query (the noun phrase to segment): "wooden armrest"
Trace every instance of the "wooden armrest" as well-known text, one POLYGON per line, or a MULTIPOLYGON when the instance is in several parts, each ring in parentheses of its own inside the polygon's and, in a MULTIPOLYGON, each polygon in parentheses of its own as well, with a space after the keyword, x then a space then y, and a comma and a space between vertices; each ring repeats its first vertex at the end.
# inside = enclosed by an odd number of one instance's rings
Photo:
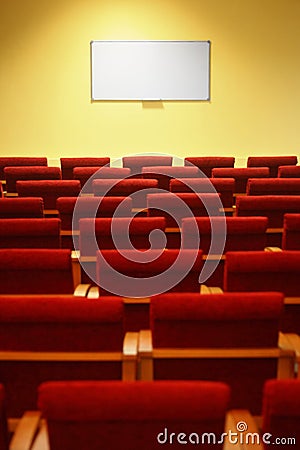
POLYGON ((287 305, 299 305, 300 303, 300 297, 285 297, 284 300, 284 304, 287 305))
POLYGON ((42 421, 39 432, 32 446, 31 450, 50 450, 49 441, 48 439, 47 426, 45 421, 42 421))
POLYGON ((283 228, 267 228, 266 233, 269 234, 278 234, 283 233, 283 228))
POLYGON ((39 426, 41 417, 41 413, 38 411, 27 411, 18 422, 17 426, 9 446, 9 450, 27 450, 31 449, 32 443, 37 433, 39 426))
POLYGON ((151 301, 150 297, 133 298, 127 297, 123 297, 122 299, 124 304, 150 304, 150 300, 151 301))
POLYGON ((144 356, 151 356, 153 351, 152 342, 152 335, 151 330, 141 330, 139 334, 138 347, 138 349, 139 355, 144 356))
POLYGON ((181 229, 177 227, 166 227, 164 231, 166 232, 164 233, 180 233, 181 231, 181 229))
POLYGON ((61 236, 79 236, 80 234, 79 230, 61 230, 60 233, 61 236))
POLYGON ((263 444, 262 439, 259 433, 258 425, 256 419, 252 416, 248 410, 231 410, 226 414, 225 431, 227 434, 225 441, 224 450, 228 450, 233 449, 239 450, 256 449, 256 450, 263 449, 263 444), (240 439, 242 435, 243 439, 240 439))
POLYGON ((18 193, 10 192, 6 192, 5 190, 4 195, 7 199, 8 198, 18 197, 18 193))
POLYGON ((268 246, 270 247, 266 247, 265 246, 264 251, 275 252, 281 252, 282 250, 282 249, 278 247, 268 246))
POLYGON ((77 297, 86 297, 88 293, 91 286, 91 284, 80 284, 78 285, 77 285, 73 293, 74 296, 77 297))
POLYGON ((220 294, 224 293, 222 289, 223 288, 217 287, 209 287, 205 285, 201 285, 200 290, 200 294, 220 294))
POLYGON ((124 339, 123 346, 123 356, 127 359, 132 359, 132 357, 137 358, 138 348, 139 333, 137 332, 127 332, 124 339))
POLYGON ((50 215, 57 215, 57 216, 59 215, 59 211, 56 209, 46 209, 45 208, 44 213, 45 216, 50 215))
POLYGON ((285 350, 292 350, 295 352, 297 359, 300 358, 300 336, 294 333, 279 333, 279 347, 285 350))
POLYGON ((87 296, 88 299, 98 299, 100 298, 100 294, 98 286, 92 286, 89 290, 87 296))

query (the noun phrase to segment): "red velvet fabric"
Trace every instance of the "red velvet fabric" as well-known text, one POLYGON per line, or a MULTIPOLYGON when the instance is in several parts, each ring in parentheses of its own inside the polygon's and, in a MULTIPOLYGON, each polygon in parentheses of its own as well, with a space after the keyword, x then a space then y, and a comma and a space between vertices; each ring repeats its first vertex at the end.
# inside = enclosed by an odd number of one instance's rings
POLYGON ((157 179, 158 183, 158 188, 163 189, 169 191, 170 187, 170 180, 178 178, 196 178, 201 175, 199 169, 196 167, 190 167, 158 166, 151 166, 147 167, 142 168, 143 179, 157 179))
POLYGON ((298 214, 284 214, 284 220, 282 240, 282 248, 286 250, 300 250, 300 209, 298 214))
POLYGON ((56 202, 57 198, 62 197, 71 197, 78 196, 80 192, 81 188, 79 180, 45 180, 43 181, 17 181, 17 190, 19 197, 42 197, 44 201, 44 209, 56 209, 56 202))
MULTIPOLYGON (((39 406, 47 421, 51 450, 73 450, 77 448, 93 450, 99 449, 150 450, 161 448, 162 444, 157 440, 159 433, 163 434, 160 438, 168 441, 167 447, 178 449, 183 446, 173 436, 173 444, 169 443, 170 433, 187 433, 180 438, 187 440, 190 433, 198 433, 201 437, 202 433, 215 433, 219 438, 224 430, 225 414, 229 400, 230 392, 228 386, 222 383, 200 382, 165 382, 106 382, 66 383, 44 383, 39 390, 39 406), (167 437, 163 435, 167 428, 167 437)), ((201 447, 205 449, 211 448, 211 444, 204 443, 201 447)), ((221 444, 216 444, 215 448, 222 448, 221 444)))
POLYGON ((8 167, 4 168, 4 172, 6 183, 6 188, 7 192, 16 192, 16 182, 19 180, 61 180, 61 172, 60 168, 56 167, 32 166, 22 166, 20 167, 8 167))
POLYGON ((293 166, 279 166, 278 171, 278 177, 283 178, 299 178, 300 176, 300 166, 296 166, 292 165, 293 166))
MULTIPOLYGON (((123 303, 121 299, 116 298, 92 302, 70 296, 28 296, 2 296, 0 303, 0 351, 61 352, 122 352, 124 333, 123 316, 123 303)), ((5 386, 7 398, 7 409, 9 416, 18 417, 26 410, 36 409, 37 399, 37 387, 42 381, 54 380, 121 379, 121 361, 71 361, 65 360, 59 361, 25 361, 9 360, 0 362, 1 379, 5 386)))
POLYGON ((273 196, 251 196, 237 197, 236 202, 236 216, 264 216, 268 217, 269 223, 268 227, 283 227, 283 217, 285 213, 299 213, 300 209, 300 196, 273 196))
POLYGON ((253 178, 248 180, 247 189, 247 195, 300 195, 300 178, 270 178, 265 180, 261 179, 257 179, 253 178))
POLYGON ((270 290, 283 292, 287 296, 299 296, 300 290, 299 286, 300 266, 300 251, 288 251, 276 252, 255 251, 251 252, 230 252, 226 253, 226 258, 224 276, 224 287, 225 291, 268 291, 270 290))
POLYGON ((151 156, 141 155, 139 156, 126 156, 122 158, 123 167, 130 168, 132 172, 138 175, 142 174, 142 168, 146 166, 172 166, 172 162, 173 158, 172 156, 159 156, 155 155, 151 156))
POLYGON ((234 167, 235 158, 233 157, 185 157, 184 162, 185 166, 189 166, 191 164, 199 168, 207 177, 211 177, 212 175, 212 170, 213 168, 222 167, 234 167))
MULTIPOLYGON (((270 380, 266 382, 264 389, 263 408, 263 432, 272 434, 271 442, 274 443, 277 438, 295 438, 295 444, 293 445, 283 441, 281 445, 276 445, 276 448, 285 449, 289 446, 291 447, 298 448, 300 440, 300 429, 299 425, 300 421, 300 380, 270 380)), ((270 447, 270 445, 266 445, 265 448, 270 447)))
POLYGON ((101 280, 105 278, 105 281, 110 283, 113 287, 117 282, 121 283, 119 278, 102 264, 100 255, 106 260, 107 264, 111 267, 118 273, 124 274, 130 279, 122 281, 128 293, 127 296, 138 297, 144 297, 148 295, 142 290, 146 287, 141 284, 138 292, 132 287, 131 278, 153 278, 153 283, 160 283, 154 277, 164 272, 176 263, 176 267, 168 272, 168 280, 174 283, 174 287, 169 290, 172 292, 180 291, 195 292, 199 292, 200 287, 198 278, 203 265, 201 250, 196 253, 192 250, 180 250, 170 249, 163 251, 154 249, 147 252, 148 256, 151 251, 152 261, 144 262, 138 262, 131 260, 137 257, 136 250, 124 250, 122 254, 115 250, 105 250, 97 252, 97 281, 100 286, 100 291, 104 295, 108 295, 101 285, 101 280), (191 265, 188 274, 178 283, 179 275, 191 265))
POLYGON ((44 208, 43 199, 41 198, 31 197, 33 198, 6 198, 0 199, 0 219, 7 218, 43 218, 44 214, 43 212, 44 208))
POLYGON ((4 197, 3 196, 3 189, 1 181, 0 183, 0 198, 4 197))
POLYGON ((235 193, 242 193, 246 192, 247 184, 249 178, 266 178, 270 176, 270 172, 269 168, 265 167, 260 167, 256 168, 253 167, 249 168, 218 168, 212 169, 212 177, 221 178, 225 178, 227 177, 235 179, 235 193))
POLYGON ((4 386, 0 383, 0 449, 3 450, 8 450, 8 427, 6 415, 5 394, 4 390, 4 386))
POLYGON ((220 215, 219 209, 221 205, 218 194, 175 193, 166 193, 162 194, 148 194, 147 198, 148 216, 162 216, 166 218, 166 227, 181 227, 181 220, 189 214, 193 216, 207 216, 208 214, 206 206, 208 206, 211 215, 220 215), (188 210, 186 209, 185 205, 187 206, 188 210))
MULTIPOLYGON (((80 231, 79 247, 81 256, 95 256, 98 249, 97 244, 100 249, 116 249, 112 236, 113 230, 113 236, 117 239, 117 248, 122 249, 130 249, 130 243, 136 248, 143 249, 149 249, 151 246, 149 239, 150 232, 157 230, 165 231, 165 219, 162 217, 153 218, 143 217, 136 217, 134 218, 118 218, 80 219, 79 227, 80 231), (127 237, 126 229, 128 229, 130 242, 127 237)), ((161 244, 153 242, 154 248, 164 248, 161 244)))
POLYGON ((17 166, 47 166, 47 158, 45 157, 0 157, 0 179, 3 180, 4 178, 4 168, 6 167, 17 166))
POLYGON ((36 219, 32 218, 28 219, 1 219, 0 224, 0 248, 60 248, 60 219, 55 218, 43 219, 36 219))
POLYGON ((60 158, 61 167, 62 173, 62 178, 65 179, 69 179, 69 180, 73 179, 73 169, 76 167, 86 167, 86 166, 90 167, 94 166, 98 167, 105 166, 109 166, 110 162, 110 157, 83 157, 81 158, 60 158))
POLYGON ((95 216, 95 209, 96 211, 96 217, 112 217, 118 207, 118 217, 132 217, 132 201, 130 197, 119 197, 61 197, 57 199, 56 205, 59 212, 59 216, 61 220, 61 227, 65 230, 72 230, 73 211, 76 204, 77 215, 74 218, 74 224, 75 230, 79 228, 78 220, 81 218, 90 218, 95 216))
POLYGON ((206 193, 211 193, 213 188, 220 194, 220 198, 224 207, 232 207, 233 203, 233 194, 235 191, 235 180, 232 178, 209 178, 211 179, 203 178, 191 178, 186 180, 183 178, 179 179, 175 179, 170 181, 170 191, 177 193, 189 192, 206 193))
POLYGON ((213 222, 215 237, 220 233, 223 234, 224 226, 224 219, 226 222, 226 241, 224 251, 247 250, 263 250, 266 245, 266 231, 268 224, 268 219, 265 217, 253 217, 249 218, 243 217, 199 217, 197 218, 186 218, 182 219, 182 242, 183 248, 198 248, 199 239, 195 232, 195 221, 199 232, 200 242, 200 247, 205 255, 208 253, 211 245, 211 225, 213 222))
POLYGON ((158 184, 157 180, 133 179, 126 179, 116 182, 116 179, 98 179, 93 181, 93 191, 95 196, 129 196, 133 194, 135 195, 132 198, 133 203, 133 207, 141 208, 146 207, 146 195, 152 191, 154 192, 157 188, 158 184))
POLYGON ((83 189, 84 186, 84 192, 87 193, 93 192, 92 181, 95 179, 123 179, 130 176, 130 169, 124 168, 118 168, 103 166, 105 167, 75 167, 73 170, 73 178, 79 180, 83 189))
POLYGON ((296 165, 297 163, 297 156, 260 156, 256 157, 248 157, 247 163, 247 167, 269 167, 270 169, 270 177, 277 177, 278 168, 279 166, 288 165, 296 165))
POLYGON ((0 249, 0 294, 71 294, 73 291, 73 283, 71 263, 71 254, 70 250, 57 249, 0 249))
POLYGON ((262 397, 262 390, 264 382, 271 377, 275 377, 277 372, 277 358, 256 358, 252 359, 244 358, 188 358, 184 360, 176 357, 176 348, 254 348, 277 347, 279 326, 283 303, 283 296, 278 293, 265 293, 245 294, 241 293, 212 295, 189 294, 185 293, 163 295, 152 298, 151 303, 151 323, 154 349, 164 348, 175 349, 173 358, 160 358, 154 360, 154 379, 197 379, 222 381, 231 385, 232 393, 230 408, 246 408, 256 415, 260 413, 262 397))

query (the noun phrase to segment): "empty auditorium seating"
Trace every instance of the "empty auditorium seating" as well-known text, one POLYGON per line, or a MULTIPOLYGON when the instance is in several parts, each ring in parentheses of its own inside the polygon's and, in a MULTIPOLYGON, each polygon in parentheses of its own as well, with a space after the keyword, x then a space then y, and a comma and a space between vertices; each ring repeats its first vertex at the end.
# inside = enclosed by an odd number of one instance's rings
POLYGON ((252 178, 248 180, 247 187, 247 195, 300 195, 300 178, 270 178, 265 180, 252 178))
POLYGON ((61 180, 61 172, 60 168, 56 167, 32 166, 25 166, 23 167, 8 167, 4 168, 4 172, 6 183, 6 191, 9 193, 16 193, 16 182, 19 180, 61 180))
POLYGON ((116 250, 103 250, 97 252, 97 283, 100 287, 100 295, 106 295, 109 293, 120 293, 125 297, 133 297, 137 298, 148 297, 158 292, 170 291, 174 292, 178 291, 199 292, 200 290, 199 277, 203 263, 201 250, 197 251, 186 249, 180 251, 176 249, 158 250, 154 249, 147 252, 138 252, 135 250, 125 250, 120 253, 116 250))
POLYGON ((78 196, 80 192, 81 188, 79 180, 43 180, 41 181, 17 181, 17 192, 20 197, 42 197, 44 202, 44 206, 45 210, 51 210, 56 209, 56 202, 57 198, 62 197, 71 197, 78 196))
POLYGON ((151 166, 147 167, 142 167, 142 174, 144 179, 156 179, 158 182, 158 188, 163 189, 169 191, 169 187, 171 179, 182 178, 196 178, 201 175, 200 170, 196 167, 190 167, 158 166, 151 166))
POLYGON ((247 163, 247 167, 269 167, 270 171, 270 177, 277 177, 278 173, 278 167, 286 165, 297 165, 297 156, 259 156, 253 157, 248 157, 247 163))
POLYGON ((233 204, 233 195, 235 191, 235 180, 232 178, 192 178, 188 179, 180 178, 170 180, 170 191, 176 193, 190 192, 203 193, 214 193, 215 191, 220 195, 220 199, 225 209, 226 208, 231 208, 233 204))
POLYGON ((156 296, 151 299, 150 311, 151 330, 140 331, 139 355, 141 363, 140 373, 142 380, 181 379, 194 379, 223 381, 230 385, 232 394, 230 408, 249 408, 253 414, 260 414, 263 383, 270 378, 293 376, 294 352, 282 350, 278 347, 279 323, 283 307, 283 294, 270 292, 250 294, 244 293, 202 295, 198 294, 177 293, 156 296))
POLYGON ((172 162, 173 158, 172 156, 159 156, 155 155, 151 156, 141 155, 135 156, 124 156, 122 159, 123 167, 130 168, 133 175, 141 176, 142 168, 148 166, 172 166, 172 162))
POLYGON ((72 158, 68 158, 60 158, 61 167, 62 173, 62 178, 72 180, 73 178, 73 169, 76 167, 86 167, 86 166, 90 167, 94 166, 98 167, 105 166, 109 166, 110 162, 110 157, 87 157, 77 158, 79 157, 72 158))
POLYGON ((278 177, 283 178, 295 178, 300 177, 300 166, 279 166, 278 171, 278 177))
POLYGON ((4 174, 4 168, 6 167, 17 166, 47 166, 47 158, 45 157, 0 157, 0 179, 3 180, 5 179, 4 174))
POLYGON ((0 199, 0 218, 40 218, 44 217, 44 206, 42 198, 30 197, 32 198, 4 198, 0 199))
POLYGON ((282 249, 287 250, 300 250, 300 210, 298 214, 285 214, 284 217, 283 231, 282 240, 282 249))
POLYGON ((0 221, 0 248, 60 248, 61 244, 60 237, 60 220, 56 218, 52 218, 46 219, 42 218, 32 219, 34 218, 26 219, 2 219, 0 221))
POLYGON ((136 335, 130 334, 125 337, 123 322, 123 302, 117 298, 94 302, 68 296, 47 296, 43 295, 31 296, 2 296, 0 298, 0 367, 1 379, 5 387, 7 399, 7 410, 9 417, 19 417, 26 410, 36 409, 37 388, 40 383, 47 380, 85 380, 118 379, 131 380, 135 379, 136 363, 136 335))
POLYGON ((299 284, 300 268, 300 251, 285 251, 277 252, 256 251, 250 252, 227 252, 224 273, 224 290, 233 292, 252 291, 277 291, 282 292, 285 296, 285 310, 281 322, 281 329, 285 332, 289 332, 300 333, 300 306, 298 301, 300 292, 299 284))
POLYGON ((262 432, 272 436, 268 442, 275 443, 278 438, 276 448, 280 449, 284 449, 290 446, 292 447, 297 446, 300 441, 300 430, 299 426, 300 416, 300 380, 268 380, 264 386, 263 405, 262 417, 263 416, 262 432), (288 437, 293 440, 288 441, 288 437))
POLYGON ((199 168, 202 172, 208 178, 212 176, 212 169, 219 167, 234 167, 235 157, 203 157, 185 157, 184 162, 185 166, 193 165, 199 168))
POLYGON ((93 191, 95 196, 131 196, 134 208, 146 208, 146 195, 152 191, 155 192, 158 186, 157 180, 149 179, 125 179, 118 181, 115 179, 97 179, 93 181, 93 191))
MULTIPOLYGON (((225 418, 230 396, 229 387, 222 383, 186 381, 148 383, 144 382, 92 382, 53 383, 44 383, 39 390, 39 399, 38 403, 42 413, 46 420, 51 450, 73 450, 77 448, 93 450, 103 449, 144 450, 154 450, 165 446, 179 450, 184 443, 190 442, 194 443, 202 441, 202 437, 207 431, 219 437, 224 432, 225 424, 225 418)), ((207 450, 212 446, 205 440, 200 447, 207 450)), ((214 448, 221 449, 224 445, 215 443, 214 448)))
POLYGON ((72 268, 71 251, 62 249, 0 249, 0 294, 72 294, 74 289, 80 284, 80 278, 72 268))
POLYGON ((73 170, 73 178, 79 180, 82 188, 83 188, 84 193, 89 193, 93 192, 92 183, 93 179, 100 179, 104 178, 115 179, 123 179, 130 176, 131 171, 127 168, 118 168, 103 166, 105 167, 75 167, 73 170))
POLYGON ((269 173, 269 168, 265 167, 259 167, 257 168, 253 167, 248 168, 218 168, 212 169, 212 177, 221 178, 235 178, 235 193, 240 194, 246 192, 247 184, 249 178, 264 178, 269 177, 270 171, 269 173))

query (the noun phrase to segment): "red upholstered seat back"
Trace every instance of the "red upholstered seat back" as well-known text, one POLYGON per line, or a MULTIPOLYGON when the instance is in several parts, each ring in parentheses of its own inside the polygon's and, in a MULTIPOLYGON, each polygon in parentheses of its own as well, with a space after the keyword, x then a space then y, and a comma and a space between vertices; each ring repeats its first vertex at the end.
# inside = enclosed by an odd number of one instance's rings
POLYGON ((142 168, 148 166, 172 166, 172 162, 173 158, 172 156, 161 156, 155 155, 151 156, 141 155, 139 156, 126 156, 122 158, 123 167, 130 168, 132 172, 138 175, 142 173, 142 168))
POLYGON ((182 244, 184 248, 198 248, 198 236, 194 233, 195 220, 199 232, 200 242, 200 247, 206 255, 209 251, 211 243, 211 224, 213 224, 215 237, 217 237, 218 233, 223 233, 224 229, 224 219, 226 222, 226 241, 224 251, 247 250, 263 250, 266 245, 266 231, 269 220, 265 217, 254 217, 250 218, 242 217, 213 217, 203 217, 195 219, 189 218, 182 219, 182 244))
POLYGON ((71 197, 78 196, 80 192, 81 188, 79 180, 43 180, 41 181, 17 181, 17 190, 19 197, 42 197, 44 201, 44 209, 56 209, 56 202, 57 198, 62 197, 71 197))
MULTIPOLYGON (((270 380, 266 382, 264 389, 263 408, 263 433, 269 433, 273 436, 269 440, 272 444, 278 438, 282 444, 275 445, 277 449, 285 449, 290 446, 296 448, 298 447, 300 440, 300 429, 299 425, 300 421, 300 380, 270 380), (288 438, 294 439, 288 442, 288 438)), ((271 446, 266 444, 265 448, 269 448, 271 446)))
POLYGON ((171 286, 170 291, 174 292, 178 291, 199 292, 200 287, 199 282, 199 277, 203 264, 201 251, 195 252, 192 250, 178 250, 172 249, 163 251, 154 249, 147 252, 146 259, 151 255, 151 260, 145 261, 141 251, 139 261, 132 260, 138 256, 136 250, 124 250, 122 254, 115 250, 105 250, 97 252, 97 281, 100 286, 100 292, 107 295, 106 291, 103 287, 103 281, 113 288, 119 283, 118 287, 126 290, 126 294, 121 294, 130 297, 144 297, 148 295, 149 284, 143 285, 143 278, 151 278, 153 281, 153 286, 159 290, 161 288, 165 290, 166 283, 164 277, 161 281, 159 275, 168 271, 167 279, 171 286), (140 279, 139 289, 132 281, 132 279, 140 279), (118 273, 126 275, 127 279, 120 280, 118 273), (185 273, 187 269, 187 274, 179 282, 180 275, 185 273), (109 267, 106 267, 103 263, 102 259, 103 257, 109 267), (109 269, 113 268, 117 275, 109 269))
POLYGON ((213 168, 222 167, 234 167, 235 158, 233 157, 185 157, 184 162, 185 166, 193 165, 199 168, 207 177, 211 177, 212 175, 212 170, 213 168))
POLYGON ((62 178, 65 179, 69 179, 69 180, 73 179, 73 169, 76 167, 86 167, 86 166, 90 167, 94 166, 99 167, 105 166, 110 164, 110 157, 83 157, 81 158, 60 158, 61 167, 62 173, 62 178))
MULTIPOLYGON (((103 449, 144 450, 151 450, 160 449, 165 442, 168 448, 180 449, 183 444, 178 442, 178 434, 184 432, 185 436, 180 435, 179 439, 188 441, 189 435, 195 433, 190 439, 197 439, 195 432, 200 436, 200 442, 203 433, 211 432, 220 437, 224 429, 225 416, 230 394, 228 386, 222 383, 202 382, 105 382, 65 383, 46 383, 41 386, 39 392, 39 406, 47 422, 51 450, 73 450, 77 448, 93 450, 103 449), (171 440, 169 435, 173 432, 171 440)), ((206 442, 200 447, 207 450, 212 446, 206 442)), ((222 448, 222 444, 215 444, 216 449, 222 448)))
MULTIPOLYGON (((150 233, 157 229, 163 232, 165 228, 165 219, 162 217, 151 218, 143 217, 137 217, 133 218, 115 218, 81 219, 79 224, 80 234, 79 247, 81 256, 91 255, 96 256, 97 246, 101 249, 129 249, 133 246, 139 249, 149 249, 151 245, 149 238, 150 233)), ((164 246, 154 242, 153 241, 154 248, 164 248, 164 246)))
POLYGON ((299 282, 300 270, 300 251, 264 252, 266 251, 254 251, 252 252, 227 252, 226 257, 224 279, 224 289, 227 291, 270 291, 270 290, 283 292, 287 296, 299 296, 300 292, 299 282))
POLYGON ((160 189, 169 190, 170 180, 177 178, 195 178, 201 175, 199 169, 196 167, 185 167, 163 166, 151 166, 147 167, 142 168, 143 179, 158 179, 158 188, 160 189))
POLYGON ((249 178, 266 178, 270 176, 270 171, 268 167, 260 167, 256 168, 253 167, 249 168, 218 168, 212 169, 212 177, 221 178, 235 178, 235 193, 242 193, 246 192, 247 184, 249 178))
POLYGON ((282 238, 282 248, 286 250, 300 250, 300 210, 298 214, 284 214, 284 226, 282 238))
POLYGON ((117 168, 104 166, 102 167, 75 167, 73 170, 73 178, 79 180, 83 189, 84 187, 84 193, 88 193, 93 192, 92 181, 95 179, 123 179, 130 176, 130 169, 124 168, 117 168))
POLYGON ((8 430, 6 414, 5 401, 5 396, 4 387, 1 383, 0 386, 0 449, 3 450, 8 450, 8 430))
POLYGON ((37 399, 37 387, 41 382, 50 380, 121 379, 121 361, 102 361, 96 358, 89 360, 83 357, 81 361, 66 356, 59 361, 59 352, 113 352, 122 353, 124 335, 123 326, 123 303, 121 299, 114 298, 96 302, 89 302, 81 298, 70 296, 23 296, 0 296, 0 352, 18 352, 20 360, 12 358, 8 361, 3 358, 0 362, 1 379, 5 385, 7 397, 7 404, 9 416, 18 417, 26 410, 36 409, 37 399), (32 352, 32 359, 21 358, 22 352, 32 352), (46 352, 55 352, 52 358, 46 358, 46 352), (35 352, 42 352, 41 356, 34 358, 35 352))
POLYGON ((233 195, 235 191, 235 180, 232 178, 209 178, 194 178, 186 179, 183 178, 179 179, 174 179, 170 181, 170 191, 176 193, 190 192, 203 193, 209 193, 214 192, 214 190, 218 192, 221 200, 224 207, 232 207, 233 203, 233 195))
POLYGON ((250 196, 238 197, 236 200, 236 216, 267 216, 269 221, 268 227, 283 227, 283 217, 285 213, 300 213, 300 196, 273 196, 250 196))
POLYGON ((252 178, 248 180, 247 189, 247 195, 300 195, 300 178, 270 178, 265 180, 252 178))
POLYGON ((6 183, 6 188, 7 192, 16 192, 16 182, 19 180, 61 180, 61 172, 60 168, 56 167, 32 166, 23 166, 19 167, 5 167, 4 172, 6 183))
POLYGON ((283 178, 295 178, 300 177, 300 166, 297 166, 293 165, 291 166, 279 166, 278 171, 278 177, 283 178))
POLYGON ((133 207, 146 207, 146 195, 152 191, 154 192, 157 188, 158 184, 157 180, 149 179, 148 180, 142 179, 125 179, 118 181, 115 179, 97 179, 93 181, 93 191, 95 196, 128 196, 133 195, 132 199, 133 203, 133 207))
POLYGON ((0 199, 0 218, 44 218, 44 209, 43 198, 38 198, 32 197, 30 198, 6 198, 0 199))
POLYGON ((176 353, 176 349, 216 349, 257 348, 277 348, 279 323, 283 307, 283 294, 270 292, 250 294, 246 293, 224 294, 168 294, 157 296, 151 299, 150 314, 153 350, 166 349, 164 354, 168 354, 168 349, 173 349, 172 359, 161 356, 154 359, 154 379, 187 379, 216 380, 226 382, 231 386, 232 392, 230 407, 250 409, 253 414, 259 414, 261 409, 262 389, 264 382, 271 377, 276 377, 277 369, 277 358, 258 358, 250 359, 246 357, 234 358, 229 355, 219 358, 212 355, 208 358, 202 357, 187 357, 183 360, 176 353))
POLYGON ((164 193, 162 194, 148 194, 147 198, 148 216, 162 216, 166 218, 166 223, 167 227, 177 227, 181 226, 181 221, 184 217, 193 216, 208 216, 208 210, 211 215, 220 215, 220 207, 222 206, 218 194, 175 193, 164 193))
POLYGON ((6 167, 17 166, 47 166, 47 158, 45 157, 0 157, 0 179, 4 181, 4 168, 6 167))
POLYGON ((41 218, 36 219, 32 218, 28 219, 0 219, 0 248, 60 248, 60 219, 54 218, 47 219, 41 218))
POLYGON ((279 166, 288 165, 296 165, 297 163, 297 156, 260 156, 256 157, 248 157, 247 163, 247 167, 269 167, 270 169, 270 177, 277 177, 278 168, 279 166))
POLYGON ((73 281, 71 263, 71 254, 70 250, 57 249, 0 249, 0 294, 71 294, 73 291, 73 281))

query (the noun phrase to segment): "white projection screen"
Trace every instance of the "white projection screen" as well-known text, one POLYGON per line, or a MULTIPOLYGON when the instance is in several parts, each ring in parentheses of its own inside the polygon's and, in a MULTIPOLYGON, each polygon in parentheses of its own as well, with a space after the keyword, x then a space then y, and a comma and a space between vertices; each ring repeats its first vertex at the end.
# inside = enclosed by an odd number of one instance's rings
POLYGON ((210 41, 91 41, 91 94, 92 100, 139 100, 143 101, 152 100, 202 100, 206 101, 210 99, 210 41))

